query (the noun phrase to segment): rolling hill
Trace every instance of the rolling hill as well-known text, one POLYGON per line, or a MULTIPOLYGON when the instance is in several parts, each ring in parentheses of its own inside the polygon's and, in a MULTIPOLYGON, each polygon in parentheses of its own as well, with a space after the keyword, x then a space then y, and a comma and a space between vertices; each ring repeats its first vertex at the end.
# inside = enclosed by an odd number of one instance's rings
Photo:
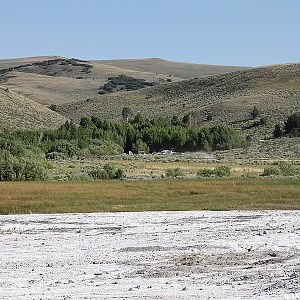
POLYGON ((246 68, 204 65, 167 61, 155 58, 145 59, 111 60, 95 60, 87 61, 56 56, 44 56, 4 60, 0 60, 0 84, 10 90, 22 95, 26 98, 47 106, 51 104, 56 104, 60 114, 77 121, 84 115, 97 115, 119 120, 123 106, 131 106, 135 113, 139 112, 146 116, 153 117, 178 115, 182 116, 189 113, 193 113, 194 122, 204 125, 223 123, 230 125, 239 130, 245 135, 250 135, 260 139, 271 135, 275 123, 281 122, 290 114, 300 109, 299 98, 300 77, 299 64, 276 65, 256 68, 246 68), (258 120, 251 120, 250 113, 254 106, 258 107, 265 124, 258 125, 258 120), (207 121, 207 115, 212 115, 212 120, 207 121))
POLYGON ((282 122, 287 116, 296 111, 300 111, 300 64, 286 64, 255 68, 195 79, 173 82, 129 92, 120 92, 104 95, 98 95, 91 99, 62 105, 59 106, 59 112, 75 120, 79 120, 81 116, 90 115, 97 115, 117 119, 121 117, 121 111, 124 106, 131 106, 135 113, 139 112, 148 117, 153 117, 178 115, 182 116, 188 113, 197 113, 197 122, 203 124, 226 123, 241 131, 246 135, 250 135, 261 139, 271 134, 275 123, 282 122), (250 113, 254 106, 258 107, 261 118, 265 118, 266 124, 258 125, 256 120, 251 120, 250 113), (207 115, 212 115, 212 120, 207 122, 207 115))
POLYGON ((3 131, 4 129, 11 130, 22 130, 27 129, 31 130, 40 129, 46 129, 55 128, 64 123, 67 119, 67 118, 25 97, 14 92, 10 91, 6 88, 0 86, 0 108, 1 106, 0 115, 0 131, 3 131))
POLYGON ((214 66, 172 62, 156 59, 131 60, 113 61, 86 61, 55 56, 44 56, 42 57, 35 57, 0 60, 0 84, 35 101, 45 105, 66 103, 89 99, 95 97, 102 86, 108 83, 110 77, 115 77, 121 75, 132 77, 139 80, 142 79, 155 84, 162 84, 171 81, 179 81, 188 78, 201 77, 210 74, 216 74, 233 71, 240 68, 221 66, 214 66))
POLYGON ((96 64, 101 64, 113 66, 120 68, 133 70, 137 71, 144 72, 156 73, 175 77, 185 79, 190 79, 196 77, 200 77, 212 75, 221 74, 241 70, 246 68, 241 67, 231 66, 222 66, 214 65, 196 64, 183 62, 179 62, 169 61, 158 58, 150 58, 146 59, 134 59, 112 60, 104 60, 92 61, 96 64))
MULTIPOLYGON (((297 155, 300 150, 299 138, 270 140, 275 124, 284 122, 287 116, 300 110, 300 64, 275 65, 256 68, 248 68, 202 65, 167 61, 159 59, 103 60, 95 60, 87 61, 56 56, 44 56, 4 60, 0 60, 0 88, 1 122, 0 129, 36 129, 57 127, 69 118, 78 122, 82 116, 97 115, 109 119, 120 120, 123 107, 130 106, 134 112, 153 118, 177 115, 181 117, 191 113, 193 124, 207 126, 222 123, 237 129, 242 135, 251 137, 255 142, 251 147, 251 154, 255 153, 255 157, 264 156, 277 157, 297 155), (260 114, 255 120, 251 119, 251 112, 256 105, 260 114), (57 104, 57 113, 46 108, 51 104, 57 104)), ((235 155, 241 155, 239 151, 235 155)), ((229 155, 233 155, 232 150, 229 155)))

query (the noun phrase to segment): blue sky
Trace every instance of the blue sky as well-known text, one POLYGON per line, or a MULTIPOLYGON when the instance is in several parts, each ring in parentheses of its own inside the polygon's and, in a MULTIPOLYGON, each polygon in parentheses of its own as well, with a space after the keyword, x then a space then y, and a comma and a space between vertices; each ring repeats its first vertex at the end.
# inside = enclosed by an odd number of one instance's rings
POLYGON ((300 0, 134 0, 0 0, 1 13, 0 22, 1 29, 0 58, 6 58, 43 55, 57 55, 87 59, 103 59, 157 57, 165 59, 198 63, 253 66, 289 62, 300 62, 300 0))

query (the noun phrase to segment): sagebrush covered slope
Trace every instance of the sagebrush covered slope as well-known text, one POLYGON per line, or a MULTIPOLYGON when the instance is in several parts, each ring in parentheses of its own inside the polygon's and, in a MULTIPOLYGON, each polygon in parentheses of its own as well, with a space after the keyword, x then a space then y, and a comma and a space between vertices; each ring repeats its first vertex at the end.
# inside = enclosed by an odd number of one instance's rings
POLYGON ((10 130, 23 130, 27 129, 31 130, 40 129, 46 129, 55 128, 59 126, 65 122, 67 118, 25 97, 0 86, 0 131, 5 129, 10 130))
POLYGON ((117 119, 121 117, 121 111, 124 106, 131 106, 135 113, 139 112, 146 116, 151 117, 178 115, 182 116, 188 113, 197 113, 197 121, 204 124, 219 123, 225 123, 241 130, 246 134, 250 134, 259 137, 264 137, 272 132, 275 123, 282 122, 287 116, 296 111, 300 110, 300 64, 288 64, 248 69, 231 73, 169 83, 130 92, 122 92, 106 95, 98 95, 91 99, 63 105, 58 108, 61 113, 76 120, 85 115, 97 115, 117 119), (257 120, 251 120, 251 111, 256 105, 260 112, 260 118, 266 118, 266 124, 256 125, 257 120), (212 116, 212 121, 206 121, 208 113, 212 116))
POLYGON ((235 67, 202 65, 171 62, 155 59, 132 60, 112 61, 86 61, 55 56, 48 56, 46 57, 34 57, 4 60, 0 60, 0 81, 1 85, 5 86, 37 102, 48 105, 53 104, 59 104, 89 99, 95 97, 99 90, 99 88, 108 83, 110 77, 124 75, 154 83, 161 84, 171 81, 178 81, 187 78, 201 77, 210 74, 216 74, 233 71, 235 67))
POLYGON ((99 64, 103 64, 112 66, 144 72, 156 73, 177 77, 177 78, 188 79, 196 77, 201 77, 211 75, 222 74, 226 73, 240 70, 245 69, 244 67, 228 66, 212 65, 202 64, 198 64, 182 62, 169 61, 157 58, 150 58, 146 59, 133 59, 111 60, 104 60, 92 61, 99 64))

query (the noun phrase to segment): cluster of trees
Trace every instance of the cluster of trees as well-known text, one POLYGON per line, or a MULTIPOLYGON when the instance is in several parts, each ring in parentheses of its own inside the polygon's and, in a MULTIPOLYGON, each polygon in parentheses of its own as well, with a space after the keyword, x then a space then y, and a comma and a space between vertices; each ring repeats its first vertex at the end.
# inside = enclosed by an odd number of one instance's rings
POLYGON ((154 85, 154 83, 153 82, 149 82, 143 79, 140 79, 124 75, 119 75, 115 77, 109 77, 108 79, 108 83, 104 84, 100 89, 98 93, 100 94, 113 93, 113 92, 125 90, 126 91, 130 91, 139 89, 154 85))
POLYGON ((211 127, 195 128, 189 127, 185 118, 181 119, 175 116, 171 118, 163 118, 155 120, 147 119, 138 114, 129 122, 118 123, 102 119, 98 117, 83 117, 78 125, 72 122, 67 122, 58 129, 41 132, 32 132, 26 131, 14 133, 2 133, 2 137, 8 140, 15 140, 26 145, 26 147, 37 148, 41 150, 50 158, 54 158, 60 155, 69 157, 94 155, 93 156, 118 154, 131 151, 134 153, 149 152, 156 152, 166 149, 171 149, 175 151, 192 151, 203 150, 207 151, 224 150, 234 148, 245 147, 248 143, 238 135, 232 128, 221 125, 211 127))
POLYGON ((276 124, 273 132, 273 136, 276 138, 278 138, 284 135, 297 136, 299 137, 300 135, 300 111, 289 116, 282 127, 280 124, 276 124))

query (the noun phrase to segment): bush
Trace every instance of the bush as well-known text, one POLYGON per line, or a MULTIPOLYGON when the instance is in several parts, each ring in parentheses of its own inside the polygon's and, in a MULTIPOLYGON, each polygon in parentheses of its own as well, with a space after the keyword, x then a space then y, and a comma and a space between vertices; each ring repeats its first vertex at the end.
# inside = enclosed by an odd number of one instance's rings
POLYGON ((300 112, 296 113, 295 113, 288 117, 287 121, 285 123, 285 128, 286 133, 291 133, 297 136, 298 136, 300 128, 300 112))
POLYGON ((199 177, 214 177, 215 175, 214 171, 213 169, 209 169, 205 168, 206 169, 201 169, 197 171, 196 175, 199 177))
POLYGON ((262 119, 261 117, 258 123, 260 124, 258 125, 266 125, 267 123, 267 118, 266 117, 262 117, 262 119))
POLYGON ((55 104, 51 104, 49 107, 49 109, 56 112, 57 110, 57 106, 55 104))
POLYGON ((220 166, 216 168, 215 167, 214 173, 216 177, 230 177, 231 175, 231 169, 227 166, 220 166))
POLYGON ((280 125, 278 124, 276 124, 274 129, 273 134, 274 138, 278 138, 282 136, 283 134, 283 132, 280 125))
POLYGON ((165 174, 167 178, 168 177, 174 177, 172 178, 180 177, 184 176, 184 173, 182 169, 178 168, 173 168, 175 169, 167 169, 165 174))
POLYGON ((196 174, 199 177, 230 177, 231 175, 231 169, 227 166, 220 166, 213 169, 206 169, 208 168, 198 170, 196 174))
POLYGON ((262 176, 295 176, 299 174, 299 170, 294 166, 288 163, 284 162, 280 162, 275 165, 265 167, 263 172, 262 176))
POLYGON ((69 157, 73 157, 74 155, 78 155, 80 150, 78 146, 75 142, 76 141, 70 141, 63 139, 61 139, 51 144, 47 152, 49 153, 58 152, 56 153, 61 153, 69 157))
POLYGON ((110 164, 106 164, 101 168, 97 167, 91 170, 88 174, 91 177, 95 180, 99 180, 116 179, 123 179, 125 176, 124 172, 122 169, 118 168, 115 167, 117 166, 110 164))
POLYGON ((0 154, 0 181, 14 181, 23 180, 27 181, 30 180, 43 180, 48 177, 47 164, 43 158, 28 152, 25 153, 27 154, 23 157, 12 156, 9 152, 3 150, 0 154))
POLYGON ((281 175, 281 171, 279 167, 275 166, 267 166, 269 167, 265 167, 263 172, 262 175, 263 176, 276 176, 281 175))
POLYGON ((298 174, 299 172, 294 166, 288 163, 284 162, 280 162, 279 161, 278 166, 283 176, 294 176, 298 174))
POLYGON ((256 119, 260 114, 260 113, 257 107, 255 105, 251 113, 251 117, 252 119, 256 119))

